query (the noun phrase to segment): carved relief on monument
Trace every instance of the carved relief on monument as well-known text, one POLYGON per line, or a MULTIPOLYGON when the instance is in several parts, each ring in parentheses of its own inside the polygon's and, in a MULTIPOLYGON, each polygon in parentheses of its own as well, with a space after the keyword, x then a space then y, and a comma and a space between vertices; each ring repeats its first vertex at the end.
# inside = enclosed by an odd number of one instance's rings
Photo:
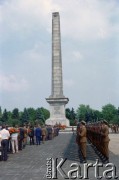
POLYGON ((54 114, 56 115, 57 114, 61 114, 60 111, 60 107, 59 106, 55 106, 54 109, 54 114))

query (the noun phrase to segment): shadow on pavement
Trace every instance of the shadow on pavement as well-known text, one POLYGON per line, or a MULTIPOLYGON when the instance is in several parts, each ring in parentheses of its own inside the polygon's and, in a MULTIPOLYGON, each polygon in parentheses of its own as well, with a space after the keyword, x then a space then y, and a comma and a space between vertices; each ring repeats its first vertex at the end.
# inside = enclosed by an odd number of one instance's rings
MULTIPOLYGON (((81 151, 76 142, 76 137, 75 133, 74 135, 72 134, 70 141, 64 152, 64 157, 62 158, 67 158, 68 160, 75 161, 82 163, 83 159, 81 151)), ((99 155, 97 151, 94 149, 92 144, 88 142, 87 143, 87 161, 89 161, 93 163, 94 162, 96 162, 96 159, 99 159, 100 162, 102 162, 102 160, 99 155)))

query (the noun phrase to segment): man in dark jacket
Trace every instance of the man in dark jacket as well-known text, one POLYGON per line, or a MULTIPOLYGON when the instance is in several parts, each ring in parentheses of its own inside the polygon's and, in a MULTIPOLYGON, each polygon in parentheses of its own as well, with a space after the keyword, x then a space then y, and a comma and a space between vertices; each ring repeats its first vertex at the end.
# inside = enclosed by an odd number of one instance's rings
POLYGON ((40 145, 42 133, 41 127, 38 125, 38 127, 36 127, 35 131, 36 141, 36 145, 40 145))
POLYGON ((48 140, 51 140, 52 138, 52 127, 49 125, 47 128, 48 136, 48 140))
POLYGON ((34 145, 34 130, 33 126, 30 126, 30 132, 28 134, 30 138, 30 145, 34 145))
POLYGON ((22 150, 23 146, 24 134, 24 130, 21 126, 19 129, 19 150, 22 150))

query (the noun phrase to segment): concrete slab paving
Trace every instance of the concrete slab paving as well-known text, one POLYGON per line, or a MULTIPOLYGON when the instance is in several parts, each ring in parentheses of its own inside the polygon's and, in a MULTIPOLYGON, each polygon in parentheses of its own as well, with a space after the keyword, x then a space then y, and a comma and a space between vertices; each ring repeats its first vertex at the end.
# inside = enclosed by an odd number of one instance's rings
MULTIPOLYGON (((64 133, 56 137, 52 140, 45 142, 45 144, 42 144, 38 146, 36 145, 27 145, 26 148, 21 151, 20 150, 18 154, 9 154, 9 158, 7 162, 1 161, 0 162, 0 180, 47 180, 46 173, 48 171, 48 167, 46 166, 47 160, 47 158, 53 158, 54 162, 56 162, 56 158, 58 158, 58 162, 60 162, 62 157, 63 161, 66 157, 67 159, 65 163, 64 163, 62 167, 64 171, 67 174, 72 168, 70 167, 72 163, 78 164, 78 165, 81 169, 81 174, 83 177, 84 169, 84 164, 80 164, 81 156, 78 147, 75 141, 75 135, 68 133, 64 134, 64 133)), ((119 175, 119 151, 118 153, 119 147, 119 134, 110 134, 110 140, 111 138, 109 149, 110 147, 110 162, 113 163, 116 167, 118 177, 119 175)), ((90 143, 87 143, 87 163, 95 163, 97 158, 99 160, 101 164, 101 161, 99 157, 95 152, 90 143)), ((94 171, 94 167, 90 167, 89 172, 89 179, 91 180, 97 179, 95 176, 94 171)), ((100 175, 104 174, 102 173, 107 169, 104 164, 103 167, 100 167, 100 175)), ((65 179, 65 177, 60 175, 60 173, 58 173, 58 179, 65 179)), ((79 177, 75 179, 81 179, 79 177)), ((76 175, 76 173, 73 174, 76 175)), ((104 179, 106 178, 101 178, 104 179)))

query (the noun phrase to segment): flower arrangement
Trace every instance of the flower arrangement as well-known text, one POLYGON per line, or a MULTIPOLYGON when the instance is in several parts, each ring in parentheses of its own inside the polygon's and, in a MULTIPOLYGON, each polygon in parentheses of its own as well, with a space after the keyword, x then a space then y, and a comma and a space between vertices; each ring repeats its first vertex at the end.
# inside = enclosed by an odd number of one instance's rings
POLYGON ((59 126, 60 130, 65 130, 66 126, 67 125, 61 125, 59 126))
POLYGON ((14 133, 18 133, 20 131, 18 129, 14 128, 10 128, 9 131, 10 134, 14 133))
POLYGON ((29 134, 31 131, 30 127, 27 131, 29 134))

